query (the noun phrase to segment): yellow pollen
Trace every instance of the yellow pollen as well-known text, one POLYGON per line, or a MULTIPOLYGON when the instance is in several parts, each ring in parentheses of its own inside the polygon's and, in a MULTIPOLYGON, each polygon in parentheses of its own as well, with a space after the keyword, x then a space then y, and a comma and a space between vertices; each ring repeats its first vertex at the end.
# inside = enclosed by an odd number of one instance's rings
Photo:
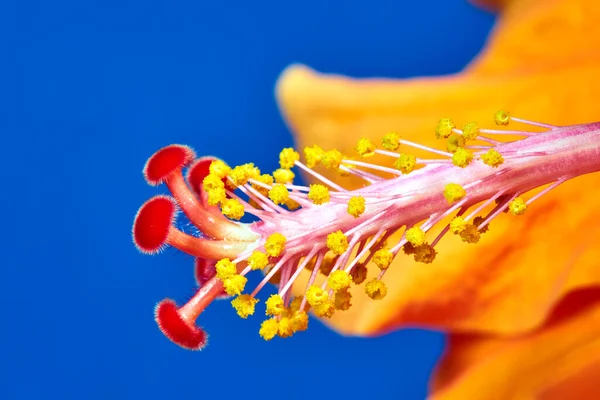
POLYGON ((326 186, 319 184, 311 184, 308 194, 308 198, 316 205, 321 205, 330 201, 330 197, 329 190, 326 186))
POLYGON ((467 243, 476 243, 479 241, 480 237, 480 233, 477 227, 473 224, 466 224, 465 229, 459 234, 462 240, 463 241, 467 243))
POLYGON ((238 296, 230 302, 241 318, 246 318, 250 315, 253 315, 255 310, 255 306, 258 302, 258 300, 247 294, 243 294, 238 296))
POLYGON ((348 213, 356 218, 357 218, 363 214, 365 210, 365 198, 361 196, 355 196, 351 197, 348 203, 348 213))
POLYGON ((481 156, 482 161, 486 164, 492 167, 497 167, 503 163, 504 162, 504 158, 503 157, 498 151, 494 149, 490 149, 490 150, 481 156))
POLYGON ((365 284, 365 292, 371 299, 376 300, 381 300, 386 296, 387 292, 387 288, 385 284, 380 280, 376 279, 372 279, 365 284))
POLYGON ((360 263, 355 266, 351 272, 352 279, 354 283, 354 284, 359 285, 365 281, 366 280, 368 271, 366 266, 364 264, 360 263))
POLYGON ((269 263, 268 256, 264 253, 260 251, 254 251, 248 259, 248 264, 251 268, 253 270, 257 270, 265 268, 268 264, 269 263))
POLYGON ((304 153, 306 165, 310 168, 314 168, 321 160, 324 154, 324 152, 322 148, 316 145, 310 147, 304 147, 304 153))
POLYGON ((285 204, 287 208, 291 211, 296 210, 296 209, 300 208, 300 204, 294 200, 292 199, 288 199, 285 204))
POLYGON ((288 184, 292 183, 294 178, 295 178, 295 174, 289 169, 285 169, 279 168, 281 169, 278 169, 273 172, 273 176, 275 180, 276 183, 287 184, 288 184))
POLYGON ((463 168, 467 166, 472 162, 473 158, 473 154, 469 151, 463 148, 458 148, 454 153, 452 157, 452 161, 454 165, 463 168))
POLYGON ((394 167, 399 170, 404 174, 408 174, 414 170, 416 166, 416 156, 409 154, 400 154, 399 158, 394 162, 394 167))
POLYGON ((520 197, 518 197, 511 201, 509 205, 509 209, 512 214, 516 216, 523 215, 527 209, 527 205, 524 200, 520 197))
POLYGON ((282 297, 278 294, 274 294, 269 297, 265 303, 266 305, 266 314, 276 316, 281 315, 285 308, 284 303, 282 297))
MULTIPOLYGON (((478 227, 485 221, 483 217, 479 216, 478 216, 474 218, 473 223, 474 225, 478 227)), ((488 222, 483 228, 479 229, 479 232, 482 234, 486 233, 489 229, 490 224, 488 222)))
POLYGON ((247 278, 239 274, 235 274, 225 279, 223 282, 224 289, 227 294, 232 295, 239 295, 244 289, 247 282, 247 278))
POLYGON ((235 264, 227 258, 219 260, 215 265, 216 273, 217 278, 224 280, 236 274, 237 273, 237 269, 235 264))
MULTIPOLYGON (((271 175, 267 174, 263 174, 254 179, 258 181, 267 185, 272 185, 273 183, 273 178, 271 175)), ((268 189, 264 187, 260 186, 256 184, 252 184, 252 187, 259 192, 264 196, 268 196, 268 189)))
POLYGON ((209 192, 214 189, 224 188, 225 185, 220 177, 214 174, 208 174, 203 180, 203 187, 205 191, 209 192))
POLYGON ((292 324, 290 318, 286 317, 284 317, 280 319, 278 327, 278 336, 282 338, 286 338, 292 336, 294 332, 292 328, 292 324))
POLYGON ((444 192, 444 196, 449 203, 451 204, 462 199, 466 196, 466 192, 464 188, 458 184, 450 183, 445 186, 444 192))
POLYGON ((314 311, 315 313, 318 317, 329 318, 333 315, 335 311, 335 307, 332 301, 328 298, 328 299, 321 303, 315 306, 314 307, 314 311))
POLYGON ((477 123, 475 122, 468 122, 463 128, 463 135, 466 140, 475 140, 480 133, 480 130, 477 123))
POLYGON ((334 291, 338 291, 346 289, 351 286, 352 280, 350 275, 345 271, 341 270, 338 270, 329 275, 327 282, 330 288, 334 290, 334 291))
POLYGON ((293 332, 305 331, 308 327, 309 318, 307 313, 303 311, 296 311, 290 319, 290 321, 293 332))
POLYGON ((367 138, 362 137, 364 138, 359 139, 355 148, 357 152, 360 156, 365 158, 368 157, 372 156, 375 154, 376 146, 367 138))
POLYGON ((320 273, 326 276, 329 276, 339 256, 334 254, 328 251, 324 257, 319 269, 320 273))
POLYGON ((412 227, 406 231, 406 240, 414 246, 419 246, 425 243, 425 232, 419 227, 412 227))
POLYGON ((462 148, 466 145, 466 141, 463 135, 453 134, 448 139, 447 146, 447 150, 452 153, 456 152, 457 149, 462 148))
POLYGON ((218 205, 220 202, 226 199, 226 192, 223 186, 219 188, 215 188, 208 190, 207 191, 208 197, 208 201, 207 199, 209 205, 214 206, 218 205))
MULTIPOLYGON (((296 313, 296 312, 300 311, 300 307, 302 303, 303 297, 301 296, 295 296, 290 303, 289 308, 288 308, 291 313, 296 313)), ((310 307, 308 304, 305 304, 305 308, 310 307)))
POLYGON ((283 169, 291 169, 294 165, 296 161, 299 161, 300 157, 299 153, 292 148, 285 148, 280 152, 279 159, 280 167, 283 169))
POLYGON ((289 199, 289 193, 287 188, 282 184, 278 183, 273 185, 271 189, 268 192, 268 197, 276 204, 285 204, 289 199))
POLYGON ((273 318, 266 320, 262 322, 259 332, 259 334, 264 340, 268 341, 274 338, 278 333, 279 328, 279 324, 277 320, 273 318))
POLYGON ((342 161, 343 157, 342 153, 338 149, 334 149, 324 153, 321 160, 322 164, 327 168, 334 169, 338 169, 342 161))
POLYGON ((283 251, 285 246, 286 240, 285 236, 279 233, 273 233, 267 237, 265 245, 266 252, 269 256, 274 257, 278 257, 283 251))
POLYGON ((224 161, 220 160, 213 160, 209 167, 209 174, 215 175, 221 179, 224 178, 230 173, 231 169, 224 161))
POLYGON ((247 183, 249 179, 257 179, 261 176, 260 171, 253 163, 247 163, 236 167, 231 170, 229 177, 232 181, 235 186, 243 185, 247 183))
POLYGON ((374 254, 372 260, 381 270, 385 269, 389 267, 393 259, 394 255, 390 250, 386 248, 384 248, 377 250, 374 254))
POLYGON ((459 234, 465 230, 467 225, 467 224, 461 216, 456 216, 458 217, 453 218, 450 223, 449 226, 450 231, 455 234, 459 234))
POLYGON ((390 132, 383 137, 382 143, 383 147, 387 150, 394 151, 398 149, 400 145, 399 143, 400 139, 401 139, 399 134, 395 132, 390 132))
POLYGON ((344 253, 348 248, 349 246, 347 238, 342 232, 343 231, 339 230, 338 231, 330 233, 327 237, 326 243, 328 248, 335 254, 340 255, 344 253))
POLYGON ((223 199, 220 204, 222 213, 227 217, 232 219, 237 220, 241 219, 244 215, 244 208, 242 204, 236 199, 223 199))
POLYGON ((446 139, 447 138, 452 134, 452 129, 454 129, 455 125, 451 119, 447 118, 442 118, 439 122, 435 130, 436 137, 439 139, 442 138, 446 139))
POLYGON ((309 304, 314 307, 325 302, 329 299, 328 293, 316 285, 311 285, 306 292, 306 299, 309 304))
POLYGON ((427 244, 423 244, 414 248, 414 261, 428 264, 434 261, 437 254, 435 250, 431 245, 427 244))
POLYGON ((496 125, 508 125, 509 123, 510 118, 509 113, 503 110, 498 110, 494 115, 494 121, 496 125))
POLYGON ((352 306, 351 302, 352 296, 348 289, 344 289, 344 290, 337 291, 334 296, 334 309, 343 311, 347 310, 352 306))

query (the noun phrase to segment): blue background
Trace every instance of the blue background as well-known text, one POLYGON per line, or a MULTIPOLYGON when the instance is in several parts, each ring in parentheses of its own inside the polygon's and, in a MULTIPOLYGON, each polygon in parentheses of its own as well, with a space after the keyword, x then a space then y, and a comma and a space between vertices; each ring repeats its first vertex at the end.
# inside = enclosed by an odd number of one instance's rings
POLYGON ((152 313, 155 302, 170 296, 183 303, 193 292, 192 259, 171 250, 153 258, 138 254, 129 238, 133 216, 144 200, 165 189, 146 187, 140 171, 147 157, 168 143, 188 143, 201 154, 216 154, 235 164, 254 160, 263 170, 275 169, 278 150, 293 143, 274 102, 273 87, 279 72, 290 63, 303 62, 319 70, 359 76, 404 77, 458 72, 481 47, 494 18, 461 0, 420 2, 307 0, 300 2, 264 1, 49 1, 5 0, 0 3, 0 172, 3 184, 0 199, 2 209, 0 297, 2 301, 0 399, 51 398, 70 399, 195 398, 306 398, 310 396, 424 399, 429 374, 444 345, 442 334, 409 329, 376 339, 343 338, 313 320, 310 330, 293 338, 265 343, 256 335, 261 319, 240 320, 226 301, 214 304, 199 320, 212 336, 209 346, 201 353, 184 351, 167 341, 154 324, 152 313))

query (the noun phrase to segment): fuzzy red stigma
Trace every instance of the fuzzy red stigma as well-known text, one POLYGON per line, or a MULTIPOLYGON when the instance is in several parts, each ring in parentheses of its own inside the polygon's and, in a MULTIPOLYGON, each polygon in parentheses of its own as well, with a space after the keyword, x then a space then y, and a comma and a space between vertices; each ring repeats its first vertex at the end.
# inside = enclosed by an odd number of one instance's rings
POLYGON ((183 312, 185 307, 179 309, 174 301, 170 299, 165 299, 158 303, 155 309, 155 320, 163 334, 173 342, 184 348, 192 350, 201 350, 207 343, 207 333, 195 325, 195 317, 187 315, 183 312), (193 317, 191 321, 187 318, 193 317))
POLYGON ((174 144, 160 149, 149 158, 144 166, 143 173, 149 185, 156 186, 164 182, 173 174, 190 164, 196 156, 194 150, 187 146, 174 144))
POLYGON ((175 218, 177 208, 172 198, 166 196, 160 195, 152 198, 142 205, 136 215, 133 226, 133 241, 140 252, 150 254, 154 254, 160 252, 165 246, 169 234, 169 230, 175 218))
MULTIPOLYGON (((210 260, 198 257, 196 257, 194 265, 194 273, 196 282, 199 287, 203 287, 211 278, 215 277, 216 273, 216 267, 215 269, 216 261, 214 260, 210 260)), ((217 296, 217 299, 223 299, 231 297, 224 291, 222 291, 221 295, 217 296)))

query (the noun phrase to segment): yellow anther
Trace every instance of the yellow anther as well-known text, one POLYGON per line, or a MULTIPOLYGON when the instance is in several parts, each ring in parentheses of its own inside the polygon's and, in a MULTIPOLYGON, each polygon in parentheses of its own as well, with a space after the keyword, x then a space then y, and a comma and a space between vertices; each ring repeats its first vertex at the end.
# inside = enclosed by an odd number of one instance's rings
POLYGON ((292 326, 291 320, 287 317, 284 317, 280 319, 278 326, 278 336, 282 338, 286 338, 292 336, 294 332, 292 326))
POLYGON ((287 188, 282 184, 278 183, 273 185, 271 189, 268 192, 268 197, 276 204, 285 204, 289 199, 289 193, 287 188))
POLYGON ((352 304, 351 303, 352 296, 348 289, 344 289, 346 290, 341 290, 336 292, 334 296, 334 306, 336 310, 340 310, 344 311, 349 309, 350 308, 352 304))
POLYGON ((400 145, 399 141, 401 139, 399 134, 395 132, 390 132, 383 137, 382 143, 383 147, 387 150, 394 151, 398 149, 400 145))
POLYGON ((467 243, 477 243, 480 239, 480 233, 477 227, 473 224, 467 224, 464 230, 459 234, 462 240, 463 241, 467 243))
POLYGON ((328 151, 323 154, 321 161, 323 165, 327 168, 334 169, 338 169, 342 161, 343 157, 342 153, 338 149, 334 149, 328 151))
POLYGON ((273 176, 274 178, 276 183, 287 184, 288 184, 292 183, 295 176, 294 172, 288 169, 284 169, 280 168, 281 169, 278 169, 273 172, 273 176))
POLYGON ((223 199, 220 203, 221 208, 221 212, 227 217, 232 219, 237 220, 241 219, 244 215, 244 208, 242 204, 236 199, 223 199))
POLYGON ((507 125, 509 124, 510 118, 509 113, 503 110, 498 110, 494 115, 494 122, 498 125, 507 125))
POLYGON ((345 271, 341 270, 337 270, 329 275, 327 282, 328 282, 329 287, 335 291, 343 290, 349 288, 352 282, 352 277, 345 271))
POLYGON ((414 261, 428 264, 434 261, 437 254, 435 250, 431 245, 427 244, 423 244, 414 248, 414 261))
POLYGON ((308 198, 316 205, 321 205, 330 201, 330 197, 329 190, 326 186, 319 184, 311 184, 308 194, 308 198))
POLYGON ((451 232, 455 234, 459 234, 462 232, 466 229, 467 224, 461 216, 457 216, 450 221, 449 226, 451 232))
POLYGON ((285 206, 291 211, 293 211, 299 208, 300 208, 300 204, 291 198, 286 201, 285 206))
POLYGON ((446 139, 447 138, 452 134, 452 129, 454 129, 455 125, 451 119, 447 118, 444 118, 439 121, 437 126, 435 130, 436 137, 439 139, 442 138, 446 139))
POLYGON ((306 299, 309 304, 314 307, 327 301, 329 297, 327 292, 316 285, 311 285, 306 292, 306 299))
POLYGON ((367 138, 362 137, 364 138, 359 139, 355 148, 358 154, 362 157, 369 157, 374 155, 375 153, 376 147, 372 142, 372 141, 367 138))
POLYGON ((406 154, 400 154, 399 158, 394 162, 394 167, 399 170, 404 174, 408 174, 414 170, 416 166, 416 158, 414 155, 406 154))
POLYGON ((314 168, 322 159, 324 152, 322 148, 316 145, 310 147, 305 147, 304 150, 305 161, 306 165, 310 168, 314 168))
POLYGON ((490 150, 481 156, 482 161, 486 164, 493 167, 497 167, 503 163, 504 162, 504 158, 503 157, 498 151, 494 149, 490 149, 490 150))
MULTIPOLYGON (((273 184, 273 178, 271 175, 267 174, 263 174, 254 179, 269 186, 273 184)), ((259 192, 264 196, 268 196, 268 189, 262 186, 252 183, 252 187, 259 192)))
POLYGON ((247 282, 247 278, 243 276, 238 274, 234 274, 223 281, 223 286, 226 293, 230 295, 239 295, 244 289, 247 282))
POLYGON ((352 197, 351 197, 348 203, 348 207, 347 209, 349 214, 357 218, 363 214, 365 210, 365 198, 361 196, 354 196, 352 197))
POLYGON ((285 247, 286 240, 285 236, 279 233, 273 233, 267 237, 265 245, 266 252, 269 256, 274 257, 278 257, 283 251, 285 247))
POLYGON ((232 181, 235 186, 243 185, 247 183, 249 179, 257 179, 261 176, 260 171, 253 163, 247 163, 242 165, 234 167, 229 174, 229 177, 232 181))
MULTIPOLYGON (((303 297, 301 296, 297 296, 292 299, 288 308, 291 313, 295 313, 299 311, 302 303, 303 297)), ((305 304, 305 308, 310 307, 308 304, 305 304)))
POLYGON ((359 285, 365 281, 367 277, 368 272, 367 268, 364 264, 360 263, 358 263, 353 269, 351 272, 352 279, 354 284, 359 285))
POLYGON ((265 268, 268 264, 269 263, 268 256, 264 253, 260 251, 253 251, 253 252, 247 261, 252 270, 257 270, 265 268))
POLYGON ((524 200, 520 197, 517 197, 509 203, 509 209, 512 214, 516 216, 521 215, 523 215, 527 209, 527 205, 524 200))
POLYGON ((284 169, 291 169, 294 165, 296 161, 299 161, 300 157, 299 153, 292 148, 285 148, 280 152, 279 159, 280 167, 284 169))
POLYGON ((303 311, 296 311, 290 319, 290 321, 293 332, 305 331, 308 327, 309 318, 307 313, 303 311))
POLYGON ((231 169, 224 161, 220 160, 215 160, 213 161, 212 161, 209 167, 209 174, 215 175, 221 179, 225 177, 230 173, 231 169))
POLYGON ((451 204, 462 199, 466 196, 466 192, 464 188, 458 184, 450 183, 445 186, 444 192, 444 196, 449 203, 451 204))
POLYGON ((473 158, 473 154, 469 151, 463 148, 458 148, 454 153, 452 157, 452 161, 454 165, 463 168, 467 166, 472 162, 473 158))
POLYGON ((326 243, 328 248, 335 254, 340 255, 344 253, 348 248, 349 246, 347 238, 340 229, 338 231, 330 233, 327 237, 326 243))
POLYGON ((327 299, 327 300, 315 306, 314 307, 313 309, 315 313, 318 317, 326 318, 330 318, 334 314, 335 310, 335 307, 333 303, 334 302, 329 299, 327 299))
POLYGON ((464 137, 462 135, 454 134, 448 138, 447 146, 447 150, 452 153, 456 152, 457 149, 462 148, 466 145, 466 141, 464 137))
POLYGON ((253 315, 255 310, 255 306, 258 302, 258 300, 247 294, 243 294, 238 296, 233 300, 231 302, 232 305, 237 312, 238 315, 242 318, 246 318, 250 315, 253 315))
POLYGON ((324 257, 322 262, 319 268, 320 273, 324 275, 325 276, 329 276, 339 256, 334 254, 330 252, 328 252, 324 257))
POLYGON ((385 284, 380 280, 376 279, 372 279, 365 284, 365 291, 368 296, 372 299, 377 300, 381 300, 386 296, 387 292, 387 288, 385 284))
POLYGON ((211 189, 207 191, 208 197, 207 201, 209 205, 214 206, 218 205, 220 202, 226 199, 226 192, 223 186, 222 188, 217 188, 211 189))
POLYGON ((463 135, 466 140, 475 140, 480 133, 480 128, 479 128, 477 123, 475 122, 468 122, 463 128, 463 135))
MULTIPOLYGON (((473 224, 479 228, 480 225, 485 221, 483 217, 479 216, 478 216, 474 218, 473 223, 473 224)), ((479 229, 479 232, 482 234, 486 233, 489 229, 490 224, 488 222, 483 228, 479 229)))
POLYGON ((217 278, 224 280, 236 274, 237 273, 237 269, 235 264, 227 258, 219 260, 215 265, 216 273, 217 278))
POLYGON ((394 258, 394 254, 387 248, 383 248, 376 251, 373 256, 372 261, 381 269, 385 269, 389 267, 394 258))
POLYGON ((276 316, 282 314, 285 308, 284 306, 284 302, 282 298, 279 294, 274 294, 269 297, 265 303, 266 305, 266 314, 276 316))
POLYGON ((425 237, 425 232, 419 227, 412 227, 406 231, 406 240, 414 246, 419 246, 425 243, 426 242, 425 237))
POLYGON ((278 333, 279 328, 279 324, 277 320, 272 318, 262 322, 259 332, 259 334, 264 340, 268 341, 274 338, 278 333))
POLYGON ((220 177, 214 174, 208 174, 203 180, 203 187, 206 192, 210 192, 211 190, 218 189, 223 189, 225 185, 220 177))

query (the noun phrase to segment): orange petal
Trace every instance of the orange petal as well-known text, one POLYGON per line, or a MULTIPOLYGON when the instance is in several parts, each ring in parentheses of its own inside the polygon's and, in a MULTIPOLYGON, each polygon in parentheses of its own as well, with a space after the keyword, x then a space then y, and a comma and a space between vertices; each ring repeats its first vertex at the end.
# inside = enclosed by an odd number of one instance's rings
MULTIPOLYGON (((572 124, 600 120, 597 96, 600 91, 600 51, 582 51, 592 40, 600 50, 600 28, 594 16, 600 14, 600 3, 581 0, 529 0, 510 4, 482 56, 467 71, 451 76, 401 80, 383 79, 353 79, 341 76, 319 74, 304 66, 291 66, 282 75, 277 86, 277 97, 284 116, 295 133, 299 147, 315 144, 353 154, 356 141, 363 136, 378 140, 389 131, 397 131, 407 139, 437 146, 432 130, 440 118, 450 116, 460 125, 473 120, 485 125, 495 110, 507 107, 515 116, 557 124, 572 124), (549 28, 561 30, 551 34, 563 38, 558 46, 544 46, 545 52, 541 53, 527 45, 547 41, 549 28), (585 24, 575 17, 586 6, 585 24), (513 28, 523 36, 514 35, 513 28), (562 43, 574 43, 569 47, 562 43)), ((567 293, 577 288, 600 284, 596 261, 600 255, 600 249, 590 245, 600 241, 600 229, 594 229, 600 214, 600 208, 588 189, 600 186, 600 174, 576 178, 540 199, 521 217, 502 216, 493 222, 491 230, 478 245, 467 245, 450 236, 439 242, 437 260, 431 265, 416 264, 406 256, 397 257, 384 279, 390 290, 386 298, 377 302, 367 299, 362 288, 354 288, 353 309, 338 313, 326 323, 347 334, 378 334, 407 324, 466 331, 471 330, 513 333, 530 330, 540 325, 555 304, 567 293)), ((340 179, 335 173, 331 178, 350 187, 360 182, 349 178, 340 179)))
POLYGON ((597 381, 600 376, 600 288, 574 291, 559 304, 545 324, 539 329, 524 336, 510 339, 489 338, 483 336, 455 334, 451 336, 449 346, 439 366, 433 381, 431 400, 478 399, 492 400, 497 399, 534 399, 547 400, 600 398, 600 386, 597 381))

